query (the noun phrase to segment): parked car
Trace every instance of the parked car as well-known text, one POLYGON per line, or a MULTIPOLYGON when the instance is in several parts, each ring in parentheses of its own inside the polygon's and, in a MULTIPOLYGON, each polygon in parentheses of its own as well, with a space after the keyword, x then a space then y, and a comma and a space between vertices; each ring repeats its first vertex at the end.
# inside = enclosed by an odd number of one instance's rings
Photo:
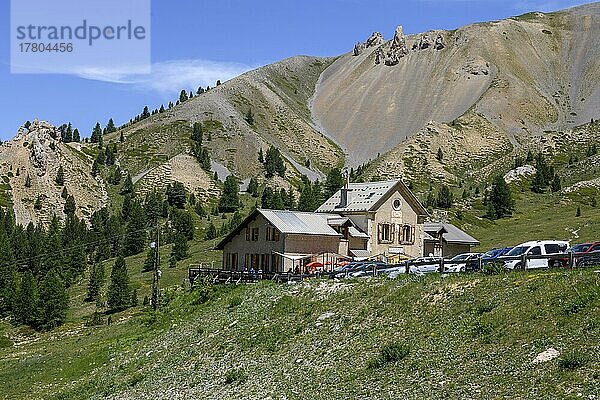
POLYGON ((558 264, 564 264, 565 258, 558 257, 554 258, 549 256, 564 254, 570 244, 566 241, 548 240, 542 241, 532 241, 523 243, 510 250, 506 255, 499 257, 500 261, 504 259, 504 266, 509 269, 518 269, 523 267, 523 263, 522 256, 534 257, 526 260, 526 268, 530 269, 554 267, 558 264), (519 257, 514 259, 510 257, 519 257))
POLYGON ((456 256, 445 262, 444 267, 444 272, 452 273, 461 272, 466 272, 467 268, 468 263, 471 271, 473 264, 478 264, 478 261, 481 256, 481 253, 463 253, 456 256))
POLYGON ((567 254, 573 254, 574 260, 574 265, 577 266, 600 265, 598 261, 600 258, 600 242, 594 242, 590 243, 584 243, 578 244, 572 247, 567 250, 567 254))
POLYGON ((379 261, 375 261, 373 262, 368 262, 363 264, 359 267, 355 269, 348 272, 348 277, 354 277, 371 276, 375 273, 377 274, 386 269, 389 268, 389 264, 379 261))
POLYGON ((408 261, 409 269, 409 273, 418 275, 422 275, 426 273, 438 272, 442 259, 441 257, 420 257, 408 261))
POLYGON ((488 251, 481 256, 482 261, 491 261, 497 259, 502 256, 507 254, 507 253, 514 248, 510 247, 505 247, 503 248, 495 248, 491 250, 488 251))
POLYGON ((577 267, 600 266, 600 251, 594 251, 581 254, 581 256, 576 258, 574 262, 576 267, 577 267))

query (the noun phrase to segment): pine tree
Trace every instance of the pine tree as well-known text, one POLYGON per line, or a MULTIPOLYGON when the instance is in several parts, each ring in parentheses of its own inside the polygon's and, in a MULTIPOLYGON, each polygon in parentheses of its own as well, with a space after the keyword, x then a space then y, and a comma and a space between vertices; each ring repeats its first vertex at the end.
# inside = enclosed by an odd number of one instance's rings
POLYGON ((254 115, 251 108, 249 108, 245 116, 245 118, 246 122, 250 125, 253 125, 255 121, 254 120, 254 115))
POLYGON ((32 184, 31 176, 28 174, 25 180, 25 186, 26 188, 30 188, 32 184))
POLYGON ((264 161, 264 156, 262 148, 260 148, 258 154, 258 160, 260 164, 264 164, 265 160, 264 161))
POLYGON ((551 188, 552 192, 557 192, 561 190, 561 180, 558 174, 555 174, 553 179, 551 183, 551 188))
POLYGON ((154 249, 148 249, 146 253, 146 258, 144 262, 142 272, 146 272, 153 271, 154 267, 155 251, 154 249))
POLYGON ((233 175, 229 175, 226 179, 224 185, 222 194, 219 203, 219 212, 233 212, 237 210, 240 206, 239 193, 239 185, 237 179, 233 175))
POLYGON ((63 189, 61 193, 61 198, 65 199, 66 200, 69 194, 68 195, 68 191, 66 187, 63 187, 63 189))
MULTIPOLYGON (((99 122, 97 122, 92 131, 91 137, 90 138, 90 142, 93 143, 97 143, 101 144, 102 143, 102 129, 99 122)), ((102 147, 101 145, 99 146, 102 147)))
POLYGON ((169 205, 182 209, 185 208, 187 198, 185 189, 184 185, 180 182, 174 182, 168 185, 166 190, 167 200, 169 203, 169 205))
POLYGON ((497 176, 494 180, 486 204, 488 208, 487 213, 488 218, 493 219, 498 219, 512 215, 514 208, 514 202, 511 191, 502 176, 497 176))
POLYGON ((63 186, 65 182, 64 171, 63 167, 61 165, 58 170, 57 174, 55 178, 55 183, 60 186, 63 186))
POLYGON ((578 205, 576 212, 576 217, 580 217, 582 213, 581 211, 581 207, 579 206, 578 205))
POLYGON ((68 295, 65 286, 58 273, 55 269, 51 269, 45 276, 40 285, 39 296, 39 325, 41 329, 49 330, 61 325, 65 320, 68 308, 68 295))
POLYGON ((444 185, 443 185, 438 192, 437 201, 437 207, 445 209, 448 209, 452 207, 453 201, 453 195, 448 186, 444 185))
POLYGON ((76 142, 80 142, 81 140, 81 138, 79 130, 76 127, 73 132, 73 141, 76 142))
POLYGON ((178 262, 188 257, 188 250, 189 250, 187 238, 181 233, 177 233, 175 236, 175 240, 172 249, 172 255, 178 262))
POLYGON ((125 139, 123 132, 120 133, 119 141, 122 143, 126 140, 125 139))
POLYGON ((116 260, 111 272, 110 283, 108 290, 107 297, 108 306, 112 312, 125 310, 130 305, 131 295, 128 273, 123 256, 119 256, 116 260))
POLYGON ((111 117, 108 121, 108 122, 105 129, 107 133, 111 133, 116 131, 117 130, 114 124, 114 122, 112 118, 111 117))
POLYGON ((39 211, 40 210, 42 209, 43 205, 42 200, 42 196, 40 195, 38 195, 34 204, 34 209, 39 211))
POLYGON ((185 89, 182 89, 180 93, 179 102, 182 103, 188 100, 188 95, 185 89))
POLYGON ((203 137, 203 130, 201 122, 197 122, 193 124, 191 139, 196 142, 202 145, 203 137))
POLYGON ((279 176, 284 177, 286 168, 283 159, 279 150, 275 147, 271 146, 267 151, 264 164, 267 178, 272 178, 276 172, 279 176))
POLYGON ((254 197, 258 197, 259 188, 258 181, 253 177, 251 177, 246 191, 254 197))
POLYGON ((127 174, 123 185, 120 192, 121 195, 129 194, 133 193, 134 189, 134 187, 131 176, 130 174, 127 174))
POLYGON ((70 216, 74 215, 76 210, 76 204, 73 195, 68 195, 68 196, 65 203, 64 210, 65 215, 70 216))
POLYGON ((332 168, 328 173, 324 185, 325 197, 329 198, 339 190, 345 185, 345 180, 343 176, 340 168, 332 168))
POLYGON ((15 319, 18 323, 35 326, 37 322, 37 308, 39 303, 36 279, 30 271, 26 271, 23 275, 16 295, 15 304, 13 315, 15 319))
POLYGON ((184 210, 177 209, 173 209, 171 214, 171 218, 172 226, 175 232, 183 234, 188 240, 192 240, 194 236, 194 224, 193 219, 190 213, 184 210))
POLYGON ((141 115, 141 119, 145 119, 149 117, 151 115, 149 111, 148 106, 145 106, 143 110, 141 115))
POLYGON ((212 221, 211 221, 208 227, 207 228, 205 236, 206 240, 209 240, 214 239, 218 237, 218 232, 217 234, 216 228, 212 221))
POLYGON ((133 200, 131 203, 131 209, 126 229, 125 247, 126 255, 132 255, 140 253, 145 247, 147 237, 145 229, 147 221, 143 208, 137 200, 133 200))
POLYGON ((438 148, 437 154, 436 156, 437 160, 441 163, 443 160, 444 155, 442 149, 440 148, 438 148))
POLYGON ((102 262, 93 264, 90 268, 90 274, 88 284, 87 292, 86 301, 96 301, 100 296, 104 283, 105 275, 104 266, 102 262))

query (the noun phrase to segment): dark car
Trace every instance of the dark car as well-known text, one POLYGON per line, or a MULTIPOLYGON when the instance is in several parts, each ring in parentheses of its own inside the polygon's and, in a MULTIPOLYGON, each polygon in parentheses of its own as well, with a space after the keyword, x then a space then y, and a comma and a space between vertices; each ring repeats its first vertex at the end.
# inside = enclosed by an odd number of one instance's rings
POLYGON ((480 258, 467 262, 465 269, 466 272, 480 271, 486 264, 491 264, 497 261, 501 257, 507 254, 513 247, 504 247, 502 248, 495 248, 488 251, 482 254, 480 258))
POLYGON ((572 254, 573 256, 574 265, 578 267, 596 265, 600 265, 600 242, 595 242, 593 243, 586 243, 578 244, 572 247, 567 250, 567 254, 572 254))

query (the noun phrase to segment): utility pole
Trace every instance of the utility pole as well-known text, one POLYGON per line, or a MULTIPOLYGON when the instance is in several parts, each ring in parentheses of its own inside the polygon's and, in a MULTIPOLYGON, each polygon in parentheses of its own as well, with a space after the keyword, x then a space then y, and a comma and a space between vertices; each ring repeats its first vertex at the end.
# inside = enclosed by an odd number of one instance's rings
POLYGON ((159 303, 159 289, 158 285, 159 275, 159 270, 158 268, 160 260, 160 252, 159 254, 160 246, 160 228, 158 224, 156 226, 156 241, 150 244, 155 250, 154 259, 154 271, 153 275, 152 296, 151 302, 152 306, 155 311, 158 309, 159 303))

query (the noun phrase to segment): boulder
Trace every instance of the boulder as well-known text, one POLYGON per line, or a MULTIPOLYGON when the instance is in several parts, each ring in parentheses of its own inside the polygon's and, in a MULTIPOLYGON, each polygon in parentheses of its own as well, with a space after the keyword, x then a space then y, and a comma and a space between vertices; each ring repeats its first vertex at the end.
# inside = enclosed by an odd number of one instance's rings
POLYGON ((354 47, 353 51, 353 55, 356 56, 360 55, 364 49, 364 44, 357 42, 354 47))

